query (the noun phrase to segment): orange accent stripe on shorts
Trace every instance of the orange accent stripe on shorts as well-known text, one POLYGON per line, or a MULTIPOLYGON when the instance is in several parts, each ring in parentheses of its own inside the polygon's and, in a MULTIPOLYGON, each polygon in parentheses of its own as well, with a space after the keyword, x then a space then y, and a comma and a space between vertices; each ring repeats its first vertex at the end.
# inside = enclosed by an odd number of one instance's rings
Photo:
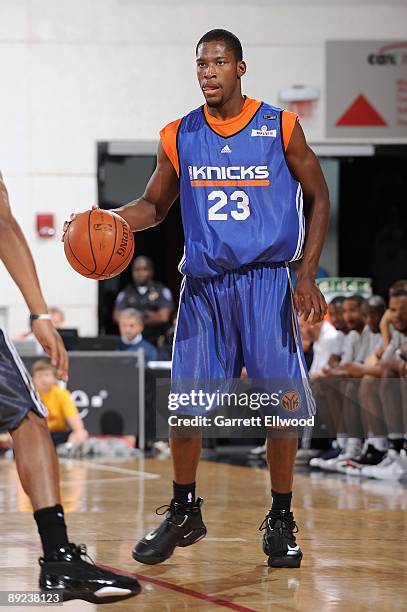
POLYGON ((245 179, 247 180, 191 180, 191 186, 194 187, 219 186, 248 186, 255 187, 260 186, 264 187, 269 185, 270 181, 267 179, 263 180, 259 179, 255 179, 251 180, 245 179))

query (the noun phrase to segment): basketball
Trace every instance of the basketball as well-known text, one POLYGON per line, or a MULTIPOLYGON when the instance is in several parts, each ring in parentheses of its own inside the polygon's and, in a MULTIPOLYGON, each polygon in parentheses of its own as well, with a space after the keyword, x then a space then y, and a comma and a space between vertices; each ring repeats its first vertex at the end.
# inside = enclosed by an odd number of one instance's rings
POLYGON ((123 271, 131 261, 134 251, 134 237, 128 224, 121 216, 106 210, 94 209, 79 214, 70 224, 64 239, 64 247, 66 258, 73 269, 80 274, 91 279, 103 280, 115 277, 123 271))

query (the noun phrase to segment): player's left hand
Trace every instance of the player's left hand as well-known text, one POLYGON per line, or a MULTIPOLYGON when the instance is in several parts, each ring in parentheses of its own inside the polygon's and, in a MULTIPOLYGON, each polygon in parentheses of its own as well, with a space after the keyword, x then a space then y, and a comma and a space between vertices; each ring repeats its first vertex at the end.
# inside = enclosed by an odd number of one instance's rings
POLYGON ((317 286, 313 277, 309 276, 302 276, 298 275, 296 286, 294 292, 294 301, 298 314, 306 321, 308 321, 314 324, 322 321, 327 311, 327 305, 324 297, 317 286))
POLYGON ((50 356, 52 365, 56 368, 56 372, 57 378, 66 381, 68 380, 68 356, 61 338, 50 320, 38 319, 32 322, 32 332, 46 353, 50 356))

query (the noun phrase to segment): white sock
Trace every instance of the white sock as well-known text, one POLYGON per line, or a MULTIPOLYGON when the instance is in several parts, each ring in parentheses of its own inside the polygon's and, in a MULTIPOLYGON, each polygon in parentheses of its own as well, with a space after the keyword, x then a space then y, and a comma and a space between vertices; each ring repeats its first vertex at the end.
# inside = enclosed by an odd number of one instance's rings
POLYGON ((368 443, 372 445, 376 450, 381 451, 383 452, 388 450, 388 443, 386 438, 385 437, 377 436, 372 436, 367 439, 368 443))

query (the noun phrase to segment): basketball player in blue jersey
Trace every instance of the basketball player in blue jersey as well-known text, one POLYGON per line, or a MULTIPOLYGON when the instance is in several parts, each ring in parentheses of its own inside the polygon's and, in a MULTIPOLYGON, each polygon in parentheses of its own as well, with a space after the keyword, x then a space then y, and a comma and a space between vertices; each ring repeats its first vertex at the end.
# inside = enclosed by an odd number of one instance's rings
MULTIPOLYGON (((8 431, 12 438, 17 470, 23 488, 31 502, 43 549, 39 585, 42 591, 59 593, 64 600, 75 599, 106 603, 125 599, 140 592, 140 586, 136 580, 101 568, 85 560, 86 548, 69 542, 60 495, 57 457, 47 425, 45 409, 35 391, 34 386, 15 348, 4 330, 0 329, 0 432, 8 431)), ((27 243, 20 227, 11 212, 6 188, 0 172, 0 258, 21 292, 29 309, 33 334, 51 359, 59 378, 67 380, 68 358, 60 336, 54 328, 39 283, 34 263, 27 243)))
MULTIPOLYGON (((173 353, 172 382, 174 387, 186 380, 227 381, 238 378, 244 364, 249 378, 258 380, 285 379, 289 390, 295 382, 296 416, 314 414, 314 402, 309 389, 303 353, 299 340, 295 310, 315 323, 323 319, 327 305, 315 282, 315 275, 327 228, 329 203, 327 187, 318 161, 308 145, 295 115, 241 95, 241 81, 246 71, 240 40, 226 30, 212 30, 203 36, 196 46, 197 77, 207 103, 161 130, 156 168, 142 197, 116 210, 135 232, 161 223, 179 194, 185 238, 185 251, 180 270, 184 273, 173 353), (300 260, 295 290, 292 294, 289 273, 289 261, 300 260), (303 194, 307 209, 307 222, 303 216, 303 194)), ((156 564, 169 558, 177 546, 189 546, 206 535, 201 513, 202 498, 195 498, 195 479, 201 451, 200 434, 178 437, 172 429, 170 439, 174 471, 173 496, 162 524, 136 544, 132 556, 141 563, 156 564)), ((293 471, 298 437, 269 435, 267 449, 272 491, 272 506, 261 526, 264 531, 263 548, 271 567, 300 567, 302 553, 294 535, 297 529, 291 509, 293 471)))

